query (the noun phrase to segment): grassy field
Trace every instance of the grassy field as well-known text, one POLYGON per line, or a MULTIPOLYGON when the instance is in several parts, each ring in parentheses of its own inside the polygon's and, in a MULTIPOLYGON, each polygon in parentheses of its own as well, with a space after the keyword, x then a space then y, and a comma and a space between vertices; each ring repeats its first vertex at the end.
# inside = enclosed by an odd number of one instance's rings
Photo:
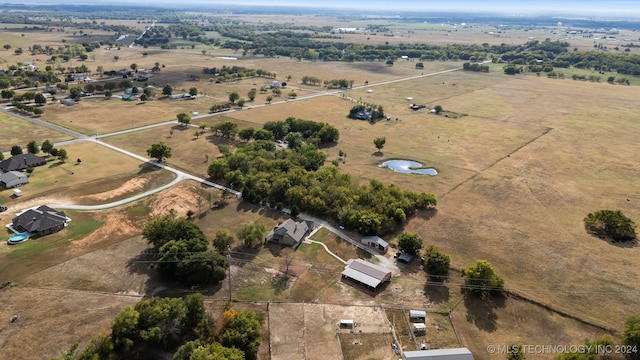
POLYGON ((50 202, 52 198, 57 203, 72 201, 71 196, 75 197, 83 194, 93 194, 95 190, 103 191, 108 187, 114 188, 127 176, 134 177, 146 172, 141 166, 140 161, 91 142, 85 142, 64 146, 68 153, 69 159, 65 164, 51 158, 46 165, 35 168, 29 179, 29 183, 21 186, 24 195, 19 198, 11 198, 12 190, 6 190, 0 191, 0 201, 13 209, 37 201, 50 202), (94 191, 91 187, 92 182, 109 182, 104 179, 113 179, 114 183, 108 186, 104 185, 98 186, 94 191), (79 164, 75 161, 79 158, 83 161, 79 164), (85 189, 79 192, 78 188, 85 189))
POLYGON ((32 123, 19 117, 6 112, 0 112, 0 126, 3 130, 0 134, 0 152, 6 152, 10 150, 13 145, 18 145, 24 148, 30 141, 34 140, 40 145, 47 139, 54 143, 70 139, 70 136, 32 123))

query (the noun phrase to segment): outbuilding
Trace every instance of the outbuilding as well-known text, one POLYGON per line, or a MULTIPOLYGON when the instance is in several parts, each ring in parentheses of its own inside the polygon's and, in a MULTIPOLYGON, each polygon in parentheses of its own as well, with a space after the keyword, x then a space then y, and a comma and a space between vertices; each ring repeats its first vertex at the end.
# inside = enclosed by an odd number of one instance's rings
POLYGON ((351 329, 354 328, 354 321, 352 320, 345 319, 341 319, 339 323, 339 327, 342 328, 347 328, 351 329))
POLYGON ((474 359, 471 352, 466 348, 452 348, 450 349, 420 350, 414 351, 409 351, 403 352, 402 356, 402 360, 472 360, 474 359))
POLYGON ((373 264, 364 260, 358 259, 351 259, 347 261, 347 265, 345 269, 342 273, 342 278, 351 279, 364 285, 375 291, 385 282, 390 281, 392 273, 391 271, 378 265, 373 264))
POLYGON ((409 313, 410 321, 416 323, 424 323, 426 319, 426 313, 425 311, 417 310, 410 310, 409 313))
POLYGON ((381 238, 377 236, 366 236, 361 239, 361 243, 374 248, 379 251, 383 253, 386 253, 388 249, 389 244, 381 238))
POLYGON ((28 177, 23 172, 17 171, 11 171, 4 173, 0 174, 0 186, 6 188, 10 188, 24 184, 28 183, 28 177))

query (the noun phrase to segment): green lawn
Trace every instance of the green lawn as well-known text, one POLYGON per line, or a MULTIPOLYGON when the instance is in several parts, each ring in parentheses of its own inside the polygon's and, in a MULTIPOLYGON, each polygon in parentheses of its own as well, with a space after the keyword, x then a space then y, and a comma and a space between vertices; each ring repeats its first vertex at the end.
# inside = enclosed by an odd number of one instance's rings
POLYGON ((15 245, 8 255, 9 258, 14 259, 36 254, 40 253, 48 249, 60 246, 75 239, 81 238, 89 234, 102 226, 103 222, 92 218, 90 214, 86 213, 71 211, 67 211, 66 213, 72 220, 66 228, 60 232, 55 234, 51 234, 43 237, 30 239, 24 243, 15 245))

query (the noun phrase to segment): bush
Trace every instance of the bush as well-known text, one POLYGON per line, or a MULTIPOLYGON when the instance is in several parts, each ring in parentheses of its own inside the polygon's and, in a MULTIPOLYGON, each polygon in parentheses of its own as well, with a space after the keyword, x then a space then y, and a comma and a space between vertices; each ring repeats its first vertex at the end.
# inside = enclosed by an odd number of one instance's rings
POLYGON ((593 213, 589 213, 584 219, 585 227, 588 231, 602 237, 606 236, 611 238, 615 241, 624 241, 631 240, 636 238, 635 227, 635 223, 629 218, 624 215, 621 211, 605 210, 600 210, 593 213))

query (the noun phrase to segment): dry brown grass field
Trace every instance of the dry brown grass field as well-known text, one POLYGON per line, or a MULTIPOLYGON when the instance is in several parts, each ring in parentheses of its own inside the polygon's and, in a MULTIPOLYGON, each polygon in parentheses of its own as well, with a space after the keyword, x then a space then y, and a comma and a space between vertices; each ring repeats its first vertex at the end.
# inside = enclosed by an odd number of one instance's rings
MULTIPOLYGON (((339 144, 325 148, 331 161, 342 148, 348 155, 340 168, 363 181, 372 177, 410 189, 435 193, 439 200, 437 211, 411 218, 405 230, 417 232, 423 239, 450 254, 455 270, 478 259, 490 260, 510 291, 597 325, 620 331, 625 317, 639 308, 638 244, 613 244, 586 234, 581 221, 588 213, 602 208, 619 209, 638 222, 640 193, 634 184, 640 169, 636 160, 640 88, 522 76, 507 77, 494 67, 491 74, 454 72, 346 92, 340 95, 297 100, 193 120, 194 125, 236 119, 241 128, 291 116, 330 123, 341 131, 339 144), (374 125, 345 118, 356 99, 383 105, 391 119, 374 125), (435 177, 401 174, 377 167, 381 161, 394 158, 415 160, 440 171, 435 177), (435 105, 466 116, 453 119, 427 113, 435 105), (382 152, 376 152, 372 139, 383 135, 388 140, 382 152), (408 103, 427 104, 427 109, 411 111, 408 103)), ((148 218, 174 209, 183 217, 187 210, 196 210, 196 221, 211 239, 220 228, 235 233, 244 222, 262 222, 268 229, 284 219, 282 214, 233 200, 221 209, 207 210, 206 193, 220 194, 190 181, 135 204, 102 213, 74 213, 74 221, 105 224, 90 234, 67 242, 64 232, 41 243, 64 240, 60 245, 12 257, 6 245, 2 247, 3 276, 17 280, 19 286, 0 290, 4 318, 21 314, 21 322, 0 327, 0 343, 6 354, 22 359, 50 357, 74 342, 81 342, 108 330, 109 322, 122 306, 138 301, 138 296, 162 293, 168 286, 157 281, 150 268, 134 261, 148 247, 138 233, 148 218), (26 354, 23 338, 43 339, 38 353, 26 354)), ((368 305, 378 303, 445 311, 455 306, 452 319, 462 341, 479 358, 504 358, 487 354, 486 346, 518 341, 522 343, 578 344, 603 332, 533 304, 510 297, 484 304, 460 294, 458 272, 446 286, 426 286, 426 276, 417 264, 406 267, 377 295, 338 281, 342 265, 315 243, 299 247, 289 274, 283 276, 282 249, 268 245, 252 252, 237 248, 232 269, 233 297, 240 300, 275 300, 368 305)), ((276 72, 278 81, 292 75, 289 84, 301 97, 324 89, 300 85, 301 76, 310 75, 323 79, 353 79, 356 86, 450 69, 462 65, 454 62, 426 62, 424 70, 416 70, 414 61, 397 61, 391 68, 382 63, 334 63, 299 61, 285 57, 269 59, 203 46, 168 51, 142 48, 96 49, 87 61, 72 60, 62 66, 87 65, 93 73, 97 66, 117 70, 135 64, 150 69, 156 61, 166 66, 148 82, 159 87, 170 82, 178 92, 197 86, 204 95, 193 101, 153 100, 143 104, 98 98, 84 99, 77 106, 46 105, 43 118, 88 134, 109 132, 173 119, 177 113, 197 111, 204 115, 212 104, 226 101, 231 90, 242 95, 271 81, 261 77, 217 85, 201 73, 202 67, 239 66, 276 72), (220 55, 238 56, 238 61, 215 58, 220 55), (201 75, 201 81, 187 81, 189 74, 201 75)), ((133 194, 170 181, 172 175, 164 171, 148 172, 138 161, 89 142, 65 146, 69 154, 68 163, 35 169, 21 199, 10 199, 7 191, 0 192, 0 201, 15 210, 47 202, 79 202, 92 204, 133 194)), ((205 178, 207 162, 219 155, 217 144, 226 142, 207 133, 196 139, 193 127, 166 126, 108 138, 104 140, 144 156, 149 145, 162 140, 174 149, 168 164, 205 178)), ((511 30, 498 34, 489 27, 463 28, 437 24, 390 24, 395 36, 347 34, 340 41, 407 43, 517 43, 550 37, 549 29, 511 30)), ((110 36, 96 31, 87 36, 23 31, 18 27, 0 33, 0 44, 11 44, 13 49, 0 51, 3 68, 19 61, 45 62, 44 56, 14 55, 13 48, 35 44, 55 46, 110 36)), ((16 120, 5 114, 0 119, 0 150, 32 140, 66 141, 66 136, 16 120)), ((435 315, 429 326, 443 329, 426 340, 434 347, 456 346, 457 341, 446 320, 435 315)), ((361 255, 342 241, 324 233, 320 239, 343 258, 361 255)), ((309 328, 308 359, 322 339, 336 336, 329 328, 309 328)), ((335 19, 282 18, 273 21, 339 25, 335 19)), ((227 282, 207 291, 215 300, 228 297, 227 282)), ((571 38, 571 45, 586 50, 593 46, 593 39, 571 38)), ((384 359, 389 344, 371 356, 384 359)), ((258 94, 254 105, 265 103, 267 94, 258 94)), ((339 26, 365 26, 364 21, 339 26)), ((292 319, 285 317, 282 325, 290 326, 292 319)), ((260 353, 268 354, 265 339, 260 353)), ((282 308, 293 316, 298 312, 282 308)))
POLYGON ((19 145, 24 148, 30 141, 34 140, 40 145, 43 141, 47 139, 54 143, 72 139, 69 135, 34 124, 10 113, 6 112, 0 112, 0 126, 4 129, 0 133, 0 152, 5 152, 10 150, 13 145, 19 145))

